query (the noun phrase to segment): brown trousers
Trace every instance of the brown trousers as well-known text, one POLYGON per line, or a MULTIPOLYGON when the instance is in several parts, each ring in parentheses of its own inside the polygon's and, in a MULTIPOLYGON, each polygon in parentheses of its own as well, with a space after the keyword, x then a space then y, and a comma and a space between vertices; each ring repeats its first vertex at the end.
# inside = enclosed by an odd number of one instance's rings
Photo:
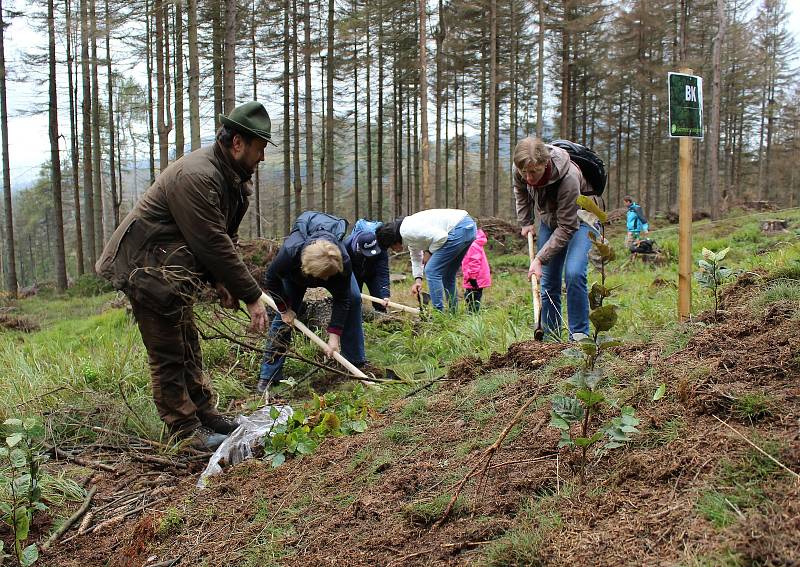
POLYGON ((145 346, 148 354, 154 402, 161 418, 167 425, 171 434, 191 431, 200 426, 202 418, 218 413, 213 405, 214 393, 208 380, 203 371, 200 343, 191 305, 172 315, 161 314, 142 303, 129 298, 145 346))

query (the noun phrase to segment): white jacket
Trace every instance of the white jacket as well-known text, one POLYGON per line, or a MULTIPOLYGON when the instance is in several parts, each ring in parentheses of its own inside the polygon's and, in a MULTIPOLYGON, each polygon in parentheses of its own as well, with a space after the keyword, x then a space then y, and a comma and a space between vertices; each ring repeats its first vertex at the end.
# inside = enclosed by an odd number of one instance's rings
POLYGON ((423 276, 423 252, 427 250, 432 254, 438 250, 446 243, 450 231, 468 215, 467 211, 456 209, 430 209, 406 216, 400 227, 400 232, 403 242, 408 248, 410 253, 412 266, 412 273, 415 278, 423 276))

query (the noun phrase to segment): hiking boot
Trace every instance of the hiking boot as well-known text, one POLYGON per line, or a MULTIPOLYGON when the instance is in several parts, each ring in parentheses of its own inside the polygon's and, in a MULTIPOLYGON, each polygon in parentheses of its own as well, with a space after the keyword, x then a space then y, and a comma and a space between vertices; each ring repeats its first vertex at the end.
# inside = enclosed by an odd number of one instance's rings
POLYGON ((267 391, 270 385, 274 383, 278 383, 280 380, 264 379, 259 379, 256 386, 256 393, 262 394, 267 391))
POLYGON ((231 418, 218 413, 214 413, 200 416, 200 420, 203 426, 219 434, 228 435, 238 428, 238 424, 231 418))
POLYGON ((227 435, 217 433, 206 427, 202 426, 194 430, 185 434, 184 438, 192 448, 202 451, 214 451, 227 439, 227 435))

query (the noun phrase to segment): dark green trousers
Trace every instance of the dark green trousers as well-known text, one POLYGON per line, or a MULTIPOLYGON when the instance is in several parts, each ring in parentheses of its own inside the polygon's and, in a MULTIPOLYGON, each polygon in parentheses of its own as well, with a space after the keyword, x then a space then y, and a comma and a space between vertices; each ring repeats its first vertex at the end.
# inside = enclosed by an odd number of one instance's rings
POLYGON ((200 344, 191 306, 187 306, 173 314, 165 315, 140 302, 130 299, 132 309, 148 354, 154 402, 161 418, 167 425, 171 434, 186 433, 200 427, 203 417, 218 414, 213 405, 214 394, 209 381, 202 369, 202 360, 200 344))

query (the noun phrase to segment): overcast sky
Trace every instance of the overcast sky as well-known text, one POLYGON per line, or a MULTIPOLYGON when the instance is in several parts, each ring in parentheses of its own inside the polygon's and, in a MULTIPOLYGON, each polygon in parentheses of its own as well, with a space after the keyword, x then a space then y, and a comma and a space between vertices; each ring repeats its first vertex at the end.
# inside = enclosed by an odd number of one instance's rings
MULTIPOLYGON (((49 160, 49 143, 46 113, 32 116, 28 115, 38 104, 40 108, 47 102, 47 84, 35 85, 30 82, 25 83, 19 82, 11 82, 7 83, 9 115, 9 145, 12 186, 15 190, 27 186, 35 180, 43 163, 49 160)), ((46 50, 46 36, 30 27, 28 19, 24 16, 13 19, 6 31, 6 65, 9 73, 19 75, 19 70, 22 63, 22 51, 37 45, 46 50)), ((800 1, 788 0, 787 9, 791 14, 788 26, 795 36, 798 45, 800 45, 800 1)), ((66 103, 58 102, 63 106, 59 110, 62 117, 59 125, 61 134, 69 140, 69 126, 66 103)), ((267 106, 273 118, 279 115, 279 108, 267 106)), ((40 70, 39 79, 46 79, 46 66, 40 70)), ((66 85, 66 77, 60 81, 59 90, 66 85)), ((211 127, 203 124, 202 131, 207 134, 211 127)), ((25 5, 24 0, 16 0, 17 7, 25 5)), ((105 46, 98 46, 102 56, 105 46)), ((62 150, 67 149, 62 138, 62 150)))

